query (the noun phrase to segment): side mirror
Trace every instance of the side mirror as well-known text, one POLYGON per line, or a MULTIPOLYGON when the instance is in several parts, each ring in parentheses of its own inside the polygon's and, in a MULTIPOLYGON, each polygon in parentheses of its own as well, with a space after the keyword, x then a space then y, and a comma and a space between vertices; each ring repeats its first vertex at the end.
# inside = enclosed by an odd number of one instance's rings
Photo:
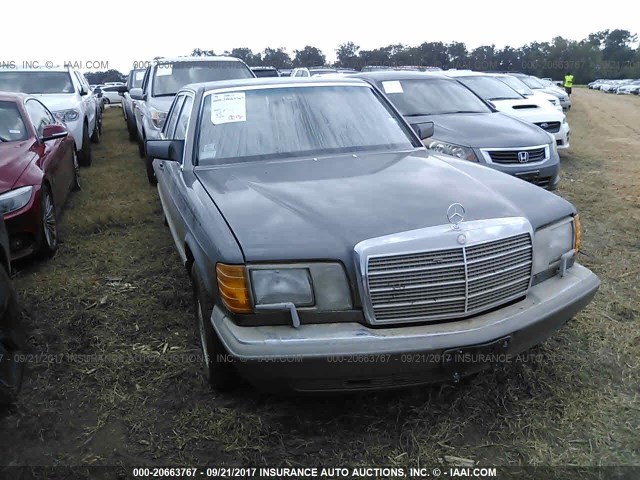
POLYGON ((422 123, 411 124, 411 126, 420 139, 424 140, 433 136, 434 132, 434 122, 424 122, 422 123))
POLYGON ((81 96, 84 96, 88 94, 86 87, 82 86, 81 85, 79 92, 81 96))
POLYGON ((134 88, 130 90, 130 95, 132 99, 137 100, 145 100, 143 90, 140 88, 134 88))
POLYGON ((183 158, 185 140, 147 140, 145 143, 147 154, 149 158, 154 158, 164 160, 175 161, 181 163, 183 158))
POLYGON ((47 141, 66 137, 69 134, 65 126, 58 124, 50 124, 44 126, 41 140, 44 142, 47 141))
POLYGON ((127 93, 128 89, 126 85, 119 85, 118 87, 117 85, 116 91, 121 94, 127 93))

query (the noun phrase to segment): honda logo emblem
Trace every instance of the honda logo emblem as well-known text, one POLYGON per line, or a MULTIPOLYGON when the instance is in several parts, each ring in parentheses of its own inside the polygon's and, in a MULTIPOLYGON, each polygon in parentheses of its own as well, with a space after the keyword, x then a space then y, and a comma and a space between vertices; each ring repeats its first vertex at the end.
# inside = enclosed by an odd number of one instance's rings
POLYGON ((518 161, 521 163, 525 163, 529 161, 529 153, 526 151, 520 151, 522 152, 518 152, 518 161))

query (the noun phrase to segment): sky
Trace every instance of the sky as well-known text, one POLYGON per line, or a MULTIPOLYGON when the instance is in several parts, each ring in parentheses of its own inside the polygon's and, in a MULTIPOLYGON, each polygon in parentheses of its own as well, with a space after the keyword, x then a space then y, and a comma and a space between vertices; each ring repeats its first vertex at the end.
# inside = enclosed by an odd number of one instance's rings
POLYGON ((33 0, 28 2, 11 0, 3 2, 0 35, 0 65, 9 62, 36 62, 41 65, 70 63, 84 71, 114 68, 126 73, 138 62, 148 61, 157 56, 187 56, 194 48, 213 49, 217 54, 236 47, 249 47, 255 52, 284 46, 289 54, 308 45, 320 48, 330 61, 335 60, 335 49, 340 44, 351 40, 365 50, 400 43, 412 46, 431 41, 464 42, 469 50, 481 45, 495 44, 499 48, 506 46, 518 47, 533 41, 550 41, 556 36, 579 40, 598 30, 621 28, 640 34, 640 15, 625 8, 592 7, 582 2, 513 2, 493 0, 473 1, 406 0, 402 2, 387 1, 336 0, 312 1, 270 0, 211 1, 201 0, 181 0, 177 2, 134 0, 126 3, 71 0, 60 2, 33 0))

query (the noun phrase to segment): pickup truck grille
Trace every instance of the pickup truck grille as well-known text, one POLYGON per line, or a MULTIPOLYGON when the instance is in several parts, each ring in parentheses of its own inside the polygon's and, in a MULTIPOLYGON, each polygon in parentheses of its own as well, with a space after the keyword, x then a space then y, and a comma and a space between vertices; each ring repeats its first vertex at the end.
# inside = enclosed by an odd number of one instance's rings
POLYGON ((376 323, 393 323, 436 320, 445 318, 460 317, 476 314, 525 295, 529 287, 532 267, 532 246, 530 234, 526 233, 494 241, 456 248, 399 255, 369 257, 367 268, 367 289, 376 323))
POLYGON ((539 148, 531 149, 509 150, 489 150, 488 153, 493 163, 502 164, 512 164, 538 162, 546 159, 546 149, 544 146, 539 148), (522 151, 527 153, 526 159, 522 160, 519 155, 522 151))

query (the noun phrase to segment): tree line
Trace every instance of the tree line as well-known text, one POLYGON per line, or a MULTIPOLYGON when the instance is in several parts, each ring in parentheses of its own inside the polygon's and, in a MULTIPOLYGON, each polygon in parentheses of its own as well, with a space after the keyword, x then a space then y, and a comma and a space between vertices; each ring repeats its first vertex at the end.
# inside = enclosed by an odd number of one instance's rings
MULTIPOLYGON (((341 44, 335 51, 337 59, 333 66, 360 70, 366 66, 425 66, 486 71, 516 71, 542 77, 560 79, 568 72, 574 74, 574 83, 585 83, 598 78, 640 78, 640 47, 633 48, 638 36, 628 30, 614 29, 590 34, 582 40, 572 40, 557 36, 550 42, 533 42, 516 48, 509 46, 498 48, 493 45, 485 45, 469 50, 463 42, 425 42, 417 46, 397 44, 365 51, 352 41, 341 44)), ((268 65, 279 69, 327 65, 326 57, 318 47, 306 46, 300 50, 294 50, 291 55, 283 48, 267 48, 261 52, 254 52, 248 48, 234 48, 217 54, 235 56, 251 66, 268 65)), ((190 53, 195 56, 216 55, 215 51, 196 48, 190 53)))

